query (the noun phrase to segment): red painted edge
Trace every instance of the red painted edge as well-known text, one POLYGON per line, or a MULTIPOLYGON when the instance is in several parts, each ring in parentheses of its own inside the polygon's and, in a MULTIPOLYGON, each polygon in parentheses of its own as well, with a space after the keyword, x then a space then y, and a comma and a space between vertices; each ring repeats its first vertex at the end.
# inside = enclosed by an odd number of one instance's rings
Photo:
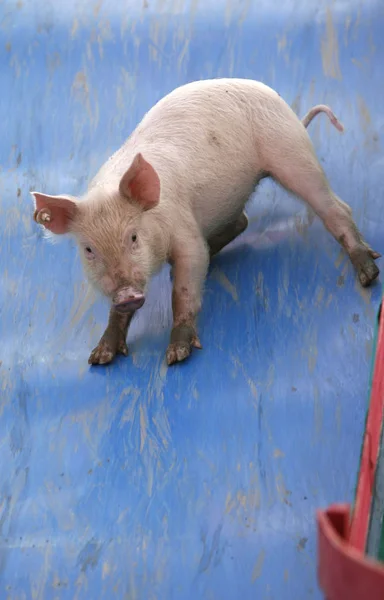
POLYGON ((379 322, 375 361, 372 380, 371 393, 363 444, 355 501, 351 524, 349 539, 350 544, 361 552, 365 551, 369 522, 372 497, 381 436, 383 417, 384 387, 384 316, 379 322))
POLYGON ((327 600, 384 600, 384 569, 381 563, 368 558, 351 545, 348 537, 350 520, 349 505, 333 505, 325 511, 318 511, 317 515, 318 531, 318 580, 327 600))

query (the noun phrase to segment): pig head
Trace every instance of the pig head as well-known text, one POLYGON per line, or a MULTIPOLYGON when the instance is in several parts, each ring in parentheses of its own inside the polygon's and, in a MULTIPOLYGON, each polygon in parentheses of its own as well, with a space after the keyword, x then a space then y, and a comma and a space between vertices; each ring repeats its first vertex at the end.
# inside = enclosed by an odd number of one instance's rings
POLYGON ((144 304, 147 285, 151 277, 160 267, 166 259, 167 251, 167 240, 156 213, 160 198, 160 181, 157 173, 139 152, 134 158, 129 168, 115 185, 111 182, 93 188, 82 198, 77 199, 69 196, 52 196, 37 192, 32 192, 35 204, 34 220, 43 226, 49 235, 58 236, 69 234, 75 237, 88 279, 106 296, 110 299, 116 311, 120 313, 129 313, 139 308, 144 304))

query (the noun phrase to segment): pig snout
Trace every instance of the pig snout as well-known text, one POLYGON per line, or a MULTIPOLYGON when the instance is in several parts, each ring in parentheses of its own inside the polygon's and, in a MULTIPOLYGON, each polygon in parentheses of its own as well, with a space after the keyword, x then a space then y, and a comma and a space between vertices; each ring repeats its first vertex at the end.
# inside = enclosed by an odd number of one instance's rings
POLYGON ((145 301, 145 297, 143 293, 131 287, 127 287, 121 289, 117 291, 113 298, 113 304, 116 311, 122 313, 128 313, 138 309, 142 307, 145 301))

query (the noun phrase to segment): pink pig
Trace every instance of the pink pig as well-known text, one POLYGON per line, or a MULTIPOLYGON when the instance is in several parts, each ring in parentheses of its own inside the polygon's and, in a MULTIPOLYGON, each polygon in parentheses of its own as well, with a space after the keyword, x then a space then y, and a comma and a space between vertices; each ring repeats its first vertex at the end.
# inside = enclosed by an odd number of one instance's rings
POLYGON ((34 192, 35 220, 53 235, 72 234, 76 239, 88 277, 112 302, 107 329, 89 359, 89 364, 107 364, 119 353, 127 355, 126 335, 133 315, 143 304, 149 279, 168 261, 173 267, 173 326, 166 356, 169 365, 190 356, 192 347, 201 348, 196 323, 202 300, 202 290, 210 258, 244 231, 249 224, 243 208, 261 178, 270 176, 310 205, 329 231, 346 250, 363 286, 368 285, 380 274, 374 260, 381 256, 367 245, 355 224, 349 207, 334 194, 316 157, 306 127, 317 113, 324 111, 340 131, 342 126, 327 105, 314 107, 301 122, 292 110, 276 92, 260 82, 237 79, 216 79, 190 83, 178 88, 158 102, 146 115, 126 142, 102 167, 83 197, 55 196, 34 192))

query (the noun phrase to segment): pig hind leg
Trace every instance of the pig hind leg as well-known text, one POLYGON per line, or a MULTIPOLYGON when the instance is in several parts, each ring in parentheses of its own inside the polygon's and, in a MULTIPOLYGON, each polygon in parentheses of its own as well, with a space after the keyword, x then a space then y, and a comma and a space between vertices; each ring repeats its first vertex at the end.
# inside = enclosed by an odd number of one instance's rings
POLYGON ((379 275, 379 270, 374 261, 381 255, 372 250, 364 240, 353 219, 350 207, 339 199, 330 188, 329 184, 321 167, 315 156, 309 139, 300 138, 296 146, 292 139, 291 148, 281 152, 276 152, 270 164, 269 172, 282 186, 307 202, 321 219, 328 230, 347 252, 360 280, 362 286, 367 286, 379 275))
POLYGON ((245 213, 243 211, 240 216, 235 220, 228 224, 226 226, 223 230, 211 236, 208 240, 209 249, 211 258, 222 250, 226 246, 245 231, 248 225, 248 219, 245 213))

